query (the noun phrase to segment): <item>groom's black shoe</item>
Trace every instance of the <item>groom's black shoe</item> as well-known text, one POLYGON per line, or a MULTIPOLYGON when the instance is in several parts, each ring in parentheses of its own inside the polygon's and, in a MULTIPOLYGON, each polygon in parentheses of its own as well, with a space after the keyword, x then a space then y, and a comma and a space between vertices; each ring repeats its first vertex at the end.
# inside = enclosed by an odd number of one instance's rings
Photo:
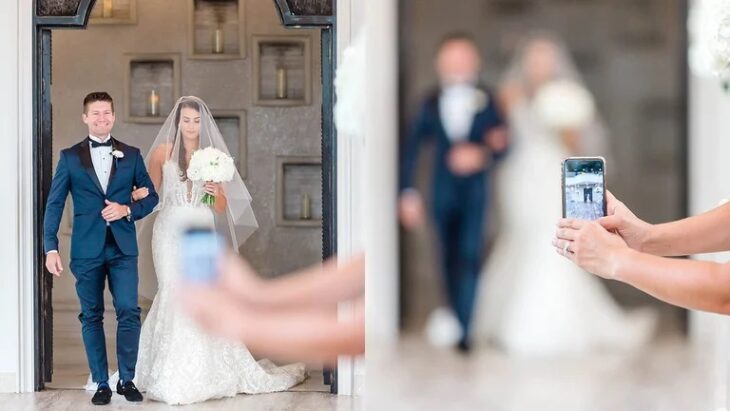
POLYGON ((123 395, 127 401, 134 402, 140 402, 144 400, 142 395, 132 381, 127 381, 122 384, 120 380, 117 384, 116 390, 118 394, 123 395))
POLYGON ((470 354, 471 350, 471 344, 468 340, 464 339, 460 340, 456 348, 457 348, 458 352, 463 355, 467 355, 470 354))
POLYGON ((112 396, 112 392, 108 385, 105 385, 98 388, 91 401, 95 405, 106 405, 110 403, 112 396))

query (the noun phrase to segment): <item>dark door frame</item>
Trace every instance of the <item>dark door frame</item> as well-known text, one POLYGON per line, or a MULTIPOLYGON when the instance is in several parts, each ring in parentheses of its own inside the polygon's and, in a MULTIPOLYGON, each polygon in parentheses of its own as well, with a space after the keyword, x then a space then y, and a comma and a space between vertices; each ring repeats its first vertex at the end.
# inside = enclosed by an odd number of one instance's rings
MULTIPOLYGON (((52 329, 53 313, 51 304, 53 281, 52 277, 45 269, 45 256, 43 248, 43 218, 53 172, 52 117, 51 87, 52 81, 52 29, 85 29, 95 0, 33 0, 33 145, 34 169, 33 173, 34 237, 32 246, 34 255, 34 286, 35 372, 35 391, 43 390, 52 377, 53 361, 52 329)), ((337 192, 336 181, 337 154, 336 133, 333 120, 334 92, 333 82, 336 65, 336 18, 334 0, 328 0, 303 2, 295 0, 273 0, 279 12, 283 25, 289 28, 321 28, 322 94, 322 144, 323 258, 335 255, 337 242, 336 219, 337 192)), ((332 392, 336 393, 336 369, 325 373, 332 392)))

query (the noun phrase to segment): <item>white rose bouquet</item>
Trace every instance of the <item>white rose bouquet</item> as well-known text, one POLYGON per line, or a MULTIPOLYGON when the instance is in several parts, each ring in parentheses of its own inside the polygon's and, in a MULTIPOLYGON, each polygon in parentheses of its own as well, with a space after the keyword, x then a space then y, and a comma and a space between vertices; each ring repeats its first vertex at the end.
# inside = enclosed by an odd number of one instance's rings
MULTIPOLYGON (((207 148, 195 151, 191 158, 187 173, 188 178, 192 181, 196 181, 220 183, 228 182, 232 180, 236 170, 233 158, 221 151, 212 147, 205 147, 207 148)), ((203 197, 202 202, 207 205, 211 205, 215 204, 215 197, 207 193, 203 197)))
POLYGON ((543 86, 537 91, 533 103, 533 109, 540 120, 549 128, 555 130, 577 129, 585 126, 593 120, 595 115, 595 103, 593 98, 587 90, 576 82, 569 80, 556 80, 543 86))

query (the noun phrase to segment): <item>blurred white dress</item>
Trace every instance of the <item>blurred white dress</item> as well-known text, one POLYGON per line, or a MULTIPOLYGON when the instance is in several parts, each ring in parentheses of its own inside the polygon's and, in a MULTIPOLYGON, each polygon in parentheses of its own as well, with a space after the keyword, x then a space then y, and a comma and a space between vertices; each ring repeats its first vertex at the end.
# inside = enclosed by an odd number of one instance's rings
POLYGON ((179 220, 207 221, 213 226, 213 211, 207 206, 202 204, 203 188, 202 183, 181 181, 179 177, 179 168, 176 162, 168 161, 163 165, 164 205, 159 211, 153 228, 152 253, 158 280, 158 290, 141 331, 139 354, 137 366, 137 380, 140 390, 145 391, 150 398, 170 404, 187 404, 244 393, 251 394, 283 391, 303 381, 306 369, 302 363, 278 368, 269 360, 256 361, 244 345, 209 336, 181 311, 174 293, 174 288, 179 272, 177 268, 180 260, 178 250, 179 220))
POLYGON ((561 161, 569 156, 558 135, 542 127, 535 117, 528 103, 521 103, 511 111, 509 121, 512 139, 511 148, 497 175, 495 199, 499 218, 499 235, 495 241, 482 276, 475 315, 474 331, 476 340, 489 340, 511 353, 526 355, 580 354, 602 349, 626 349, 639 346, 650 338, 654 328, 655 319, 652 312, 644 311, 627 314, 622 311, 599 279, 587 273, 555 252, 551 242, 555 234, 556 224, 561 215, 561 161))

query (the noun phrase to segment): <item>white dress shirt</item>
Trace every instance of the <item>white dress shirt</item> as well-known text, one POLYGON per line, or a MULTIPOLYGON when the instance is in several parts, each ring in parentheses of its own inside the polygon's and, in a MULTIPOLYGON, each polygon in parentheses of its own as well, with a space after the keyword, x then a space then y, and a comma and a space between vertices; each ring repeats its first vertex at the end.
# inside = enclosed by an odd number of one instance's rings
POLYGON ((478 109, 477 98, 478 89, 474 86, 470 84, 459 84, 450 86, 443 88, 439 97, 439 112, 442 124, 449 140, 453 143, 458 143, 467 140, 472 127, 473 121, 478 109))
MULTIPOLYGON (((113 148, 110 146, 91 147, 91 142, 89 142, 92 162, 95 172, 105 194, 107 189, 112 166, 113 157, 112 154, 113 148)), ((109 140, 110 136, 109 134, 103 139, 89 135, 90 139, 99 143, 103 143, 109 140)))

